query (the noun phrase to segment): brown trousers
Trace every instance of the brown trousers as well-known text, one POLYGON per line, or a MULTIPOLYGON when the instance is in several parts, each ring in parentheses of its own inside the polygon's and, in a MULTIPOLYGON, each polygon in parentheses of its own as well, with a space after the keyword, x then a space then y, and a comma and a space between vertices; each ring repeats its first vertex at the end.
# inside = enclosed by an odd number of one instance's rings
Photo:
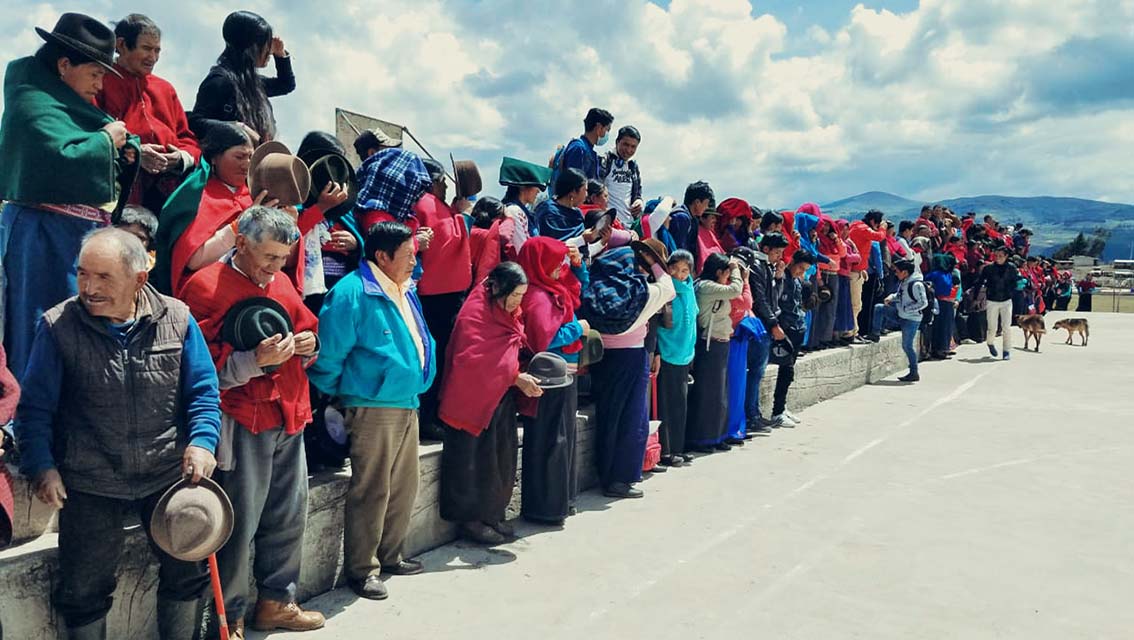
POLYGON ((378 575, 383 567, 401 562, 419 482, 418 441, 418 413, 413 408, 350 408, 345 416, 350 437, 351 478, 346 498, 344 543, 345 571, 348 578, 361 580, 370 575, 378 575))

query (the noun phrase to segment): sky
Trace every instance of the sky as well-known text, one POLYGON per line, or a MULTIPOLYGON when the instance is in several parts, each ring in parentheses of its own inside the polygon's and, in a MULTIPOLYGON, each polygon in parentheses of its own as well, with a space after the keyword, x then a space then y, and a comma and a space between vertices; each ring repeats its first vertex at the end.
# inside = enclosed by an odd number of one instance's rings
MULTIPOLYGON (((634 124, 644 137, 638 155, 646 195, 680 195, 692 180, 709 180, 719 200, 735 195, 765 208, 831 201, 874 189, 924 201, 974 195, 1057 195, 1134 203, 1131 161, 1134 136, 1134 0, 888 0, 801 2, 782 0, 575 0, 395 0, 319 3, 297 0, 249 0, 241 6, 267 17, 292 54, 299 89, 273 100, 282 140, 294 147, 308 130, 333 130, 335 106, 405 124, 436 155, 475 159, 493 195, 502 155, 545 163, 557 146, 582 133, 582 118, 591 105, 612 111, 616 126, 634 124)), ((163 53, 156 72, 172 82, 189 109, 198 85, 223 47, 220 25, 234 4, 210 0, 142 5, 114 0, 85 0, 81 11, 109 22, 142 8, 163 28, 163 53)), ((33 53, 41 42, 32 27, 51 28, 60 13, 77 5, 0 0, 0 57, 9 60, 33 53)))

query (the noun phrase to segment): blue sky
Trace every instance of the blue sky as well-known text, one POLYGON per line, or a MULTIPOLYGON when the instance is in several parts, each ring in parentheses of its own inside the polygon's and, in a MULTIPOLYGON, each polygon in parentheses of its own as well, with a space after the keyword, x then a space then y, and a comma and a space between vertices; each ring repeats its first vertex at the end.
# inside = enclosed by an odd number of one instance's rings
MULTIPOLYGON (((286 41, 293 56, 299 89, 274 101, 282 139, 295 146, 308 130, 333 128, 333 109, 339 106, 408 124, 434 153, 476 159, 491 186, 503 154, 542 162, 579 131, 588 106, 603 106, 615 113, 616 125, 635 124, 644 134, 639 156, 647 194, 680 194, 689 181, 707 179, 721 197, 739 196, 761 206, 793 206, 808 200, 825 202, 876 189, 926 201, 966 195, 1064 195, 1134 203, 1129 157, 1134 135, 1134 1, 968 0, 790 2, 786 0, 581 0, 571 3, 536 0, 393 0, 320 4, 291 0, 250 0, 240 6, 263 14, 286 41)), ((220 24, 234 5, 216 0, 160 4, 148 9, 165 31, 163 57, 156 71, 172 82, 191 108, 198 84, 221 49, 220 24)), ((32 53, 40 42, 31 28, 52 26, 65 4, 0 2, 0 54, 7 60, 32 53)), ((86 0, 83 10, 107 22, 140 7, 120 0, 86 0)))

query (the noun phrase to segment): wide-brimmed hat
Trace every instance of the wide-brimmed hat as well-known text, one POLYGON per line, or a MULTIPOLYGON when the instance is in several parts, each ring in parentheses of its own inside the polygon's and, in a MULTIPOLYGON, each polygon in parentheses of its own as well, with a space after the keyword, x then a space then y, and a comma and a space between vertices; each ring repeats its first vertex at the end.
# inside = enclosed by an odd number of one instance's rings
POLYGON ((50 33, 36 26, 35 30, 42 39, 90 58, 120 78, 122 74, 113 67, 116 37, 108 26, 89 16, 78 13, 63 13, 50 33))
POLYGON ((583 347, 579 354, 578 367, 586 367, 602 360, 605 348, 600 333, 594 329, 589 329, 581 338, 583 347))
POLYGON ((603 232, 607 227, 611 226, 617 215, 617 210, 613 208, 609 208, 605 212, 597 209, 589 211, 584 215, 584 229, 589 230, 593 230, 597 233, 603 232))
POLYGON ((176 483, 161 496, 155 506, 150 523, 150 534, 155 544, 166 553, 179 560, 193 562, 204 560, 221 548, 227 541, 232 532, 234 523, 234 511, 230 500, 221 487, 213 480, 203 477, 196 485, 186 478, 176 483))
POLYGON ((348 193, 348 199, 330 211, 325 211, 324 215, 331 219, 339 218, 353 207, 357 198, 357 183, 354 167, 346 156, 340 142, 330 134, 316 131, 310 133, 305 137, 296 154, 308 167, 311 178, 311 183, 304 206, 309 207, 315 204, 324 188, 332 181, 344 186, 348 193))
POLYGON ((453 174, 456 186, 456 197, 461 198, 466 198, 480 193, 483 189, 483 181, 478 167, 474 161, 470 160, 464 160, 458 161, 454 160, 451 153, 450 158, 453 168, 453 174))
POLYGON ((573 383, 573 377, 567 373, 567 364, 564 358, 551 352, 540 352, 533 357, 528 366, 527 373, 537 379, 540 389, 556 389, 566 387, 573 383))
POLYGON ((290 150, 280 141, 270 141, 261 145, 254 151, 249 168, 248 179, 250 192, 254 198, 263 190, 267 190, 268 194, 266 200, 278 199, 280 206, 293 206, 301 204, 307 199, 311 186, 312 178, 307 165, 299 158, 291 154, 290 150))
POLYGON ((795 347, 790 339, 786 337, 781 340, 775 340, 772 342, 769 354, 769 362, 773 364, 785 364, 790 362, 795 352, 795 347))
POLYGON ((668 251, 665 244, 655 238, 648 238, 644 240, 631 242, 631 246, 637 255, 644 253, 650 254, 654 259, 656 264, 660 264, 663 268, 667 265, 668 259, 668 251))
POLYGON ((528 187, 546 187, 551 180, 552 170, 545 165, 540 165, 510 157, 503 157, 499 173, 499 183, 503 186, 528 187))
POLYGON ((225 315, 221 332, 222 340, 231 345, 237 351, 246 351, 253 350, 264 340, 278 334, 284 336, 293 331, 293 323, 286 309, 277 301, 267 297, 253 297, 242 300, 231 307, 225 315))

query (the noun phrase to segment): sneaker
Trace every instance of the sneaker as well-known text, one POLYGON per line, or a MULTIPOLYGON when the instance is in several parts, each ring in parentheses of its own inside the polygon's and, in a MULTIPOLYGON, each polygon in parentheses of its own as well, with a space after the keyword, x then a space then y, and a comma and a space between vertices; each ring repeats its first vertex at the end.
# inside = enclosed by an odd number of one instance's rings
POLYGON ((999 354, 995 346, 996 345, 988 345, 988 349, 990 354, 994 358, 998 356, 999 354))
POLYGON ((870 334, 865 337, 866 340, 872 343, 878 343, 880 340, 880 335, 876 334, 870 334))
POLYGON ((797 424, 797 425, 802 424, 803 420, 791 412, 785 409, 782 415, 788 418, 797 424))
POLYGON ((797 422, 793 420, 785 414, 780 414, 772 418, 775 427, 780 428, 794 428, 798 426, 797 422))
POLYGON ((1003 360, 1006 361, 1010 360, 1011 356, 1010 352, 1006 351, 1003 354, 1003 360))

